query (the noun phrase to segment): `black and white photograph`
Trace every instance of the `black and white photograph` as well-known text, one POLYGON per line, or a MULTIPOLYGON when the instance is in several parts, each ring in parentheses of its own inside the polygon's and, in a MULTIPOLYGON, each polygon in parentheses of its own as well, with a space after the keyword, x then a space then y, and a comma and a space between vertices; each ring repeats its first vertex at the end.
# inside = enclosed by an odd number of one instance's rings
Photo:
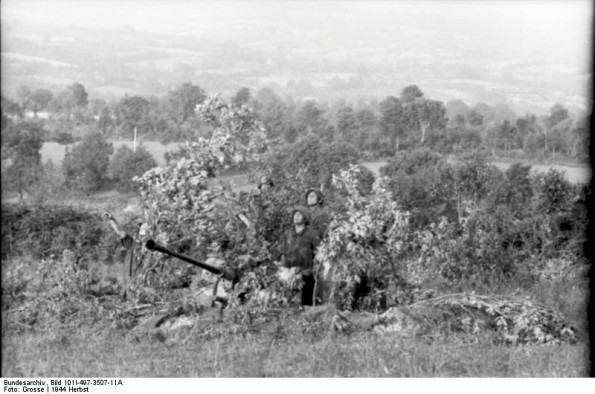
MULTIPOLYGON (((229 388, 264 391, 266 382, 277 382, 276 394, 289 385, 274 378, 588 378, 591 371, 589 210, 591 198, 590 134, 593 105, 593 2, 589 0, 221 0, 4 0, 0 3, 1 31, 2 354, 1 373, 5 392, 173 392, 226 391, 210 380, 167 378, 217 378, 229 388)), ((377 379, 316 380, 324 392, 350 389, 365 393, 377 379)), ((406 380, 381 380, 396 391, 419 391, 406 380)), ((455 391, 460 379, 443 383, 455 391)), ((295 388, 315 379, 299 379, 295 388)))

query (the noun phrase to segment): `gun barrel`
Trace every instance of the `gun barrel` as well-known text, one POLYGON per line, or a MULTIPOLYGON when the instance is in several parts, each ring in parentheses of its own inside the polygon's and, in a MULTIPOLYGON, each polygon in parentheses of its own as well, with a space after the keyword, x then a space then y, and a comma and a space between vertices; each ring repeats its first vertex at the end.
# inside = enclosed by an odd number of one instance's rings
POLYGON ((196 266, 206 270, 216 275, 221 275, 223 279, 226 279, 234 284, 238 282, 239 278, 235 272, 224 270, 199 261, 192 258, 183 254, 172 251, 160 245, 153 240, 148 240, 145 245, 147 249, 152 251, 156 251, 172 256, 196 266))

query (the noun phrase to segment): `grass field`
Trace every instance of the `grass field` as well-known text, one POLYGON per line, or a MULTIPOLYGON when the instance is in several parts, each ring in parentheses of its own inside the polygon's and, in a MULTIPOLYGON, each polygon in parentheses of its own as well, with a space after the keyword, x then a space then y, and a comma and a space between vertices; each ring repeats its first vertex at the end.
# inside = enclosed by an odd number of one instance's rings
POLYGON ((7 377, 27 376, 46 377, 57 376, 172 377, 572 377, 589 376, 588 349, 586 345, 522 346, 518 347, 494 344, 486 337, 473 342, 456 339, 433 341, 423 337, 409 338, 369 332, 348 336, 326 336, 319 340, 303 337, 276 338, 266 334, 252 334, 208 340, 193 337, 191 330, 181 342, 166 340, 162 342, 152 337, 138 339, 122 330, 98 328, 57 332, 32 332, 21 335, 3 335, 2 376, 7 377))
MULTIPOLYGON (((473 336, 453 332, 449 335, 424 335, 406 336, 395 333, 379 333, 372 331, 360 331, 349 334, 334 333, 324 327, 318 331, 301 331, 282 319, 274 324, 274 330, 251 330, 241 334, 230 334, 205 338, 201 329, 190 327, 162 337, 115 327, 109 322, 99 320, 94 325, 35 327, 26 329, 7 318, 8 313, 3 310, 2 329, 2 377, 34 376, 39 377, 104 377, 108 376, 127 377, 587 377, 590 373, 588 337, 576 344, 542 345, 506 345, 496 341, 489 330, 473 336)), ((588 333, 586 315, 588 284, 576 277, 536 284, 521 293, 536 302, 562 314, 583 333, 588 333)), ((518 293, 511 281, 490 290, 498 294, 518 293)))

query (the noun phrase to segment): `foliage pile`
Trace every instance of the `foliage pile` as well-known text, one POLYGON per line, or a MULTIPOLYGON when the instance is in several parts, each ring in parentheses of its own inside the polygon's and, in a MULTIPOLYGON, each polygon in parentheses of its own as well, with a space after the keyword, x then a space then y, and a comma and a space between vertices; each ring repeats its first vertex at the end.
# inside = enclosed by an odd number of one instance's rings
POLYGON ((563 342, 574 343, 582 338, 583 334, 557 314, 528 300, 517 297, 497 295, 484 296, 466 293, 444 295, 415 303, 406 307, 389 309, 379 317, 383 323, 375 329, 384 332, 396 331, 427 335, 451 335, 455 333, 465 333, 475 335, 483 333, 495 332, 499 341, 510 344, 557 344, 563 342))

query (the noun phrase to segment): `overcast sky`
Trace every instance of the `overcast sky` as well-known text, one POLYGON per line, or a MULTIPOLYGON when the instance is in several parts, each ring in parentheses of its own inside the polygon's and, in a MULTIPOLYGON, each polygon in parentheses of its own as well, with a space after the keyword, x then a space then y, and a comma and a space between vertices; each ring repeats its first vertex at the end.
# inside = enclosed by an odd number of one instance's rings
POLYGON ((69 1, 65 0, 4 0, 0 3, 2 19, 66 27, 71 25, 113 28, 125 25, 140 29, 184 33, 199 33, 212 40, 218 39, 242 42, 256 37, 272 40, 282 40, 285 32, 321 29, 321 34, 328 34, 329 30, 343 33, 346 44, 357 38, 365 41, 379 38, 367 34, 367 30, 377 24, 389 24, 428 29, 444 34, 473 35, 481 34, 493 46, 520 46, 533 49, 541 54, 562 55, 570 63, 583 66, 590 60, 591 30, 593 15, 591 0, 561 0, 437 1, 307 1, 303 0, 283 1, 200 1, 126 0, 110 1, 88 0, 69 1), (246 25, 257 20, 261 25, 252 30, 228 27, 246 25))

